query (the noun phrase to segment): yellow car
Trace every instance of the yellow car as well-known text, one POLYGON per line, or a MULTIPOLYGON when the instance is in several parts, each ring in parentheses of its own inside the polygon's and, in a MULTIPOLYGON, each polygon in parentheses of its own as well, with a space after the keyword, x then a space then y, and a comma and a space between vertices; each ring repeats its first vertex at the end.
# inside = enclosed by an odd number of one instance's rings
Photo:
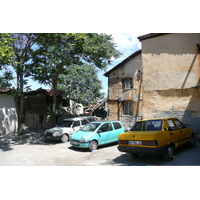
POLYGON ((176 118, 161 118, 157 119, 153 119, 137 121, 134 125, 129 132, 122 133, 118 137, 118 151, 130 153, 132 157, 137 157, 141 154, 163 155, 164 160, 170 161, 173 159, 174 149, 184 144, 190 144, 193 148, 195 145, 195 137, 192 129, 188 128, 188 124, 184 125, 176 118))

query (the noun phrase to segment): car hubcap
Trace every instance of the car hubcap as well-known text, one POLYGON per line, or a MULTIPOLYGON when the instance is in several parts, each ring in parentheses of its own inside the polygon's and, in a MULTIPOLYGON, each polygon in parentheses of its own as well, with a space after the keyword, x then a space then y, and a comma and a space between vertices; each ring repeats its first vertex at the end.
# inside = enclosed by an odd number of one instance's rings
POLYGON ((94 141, 91 145, 91 149, 94 150, 96 150, 97 145, 96 144, 94 141))
POLYGON ((168 150, 168 154, 171 159, 173 156, 173 151, 172 147, 169 147, 168 150))
POLYGON ((191 144, 194 145, 195 144, 195 140, 193 136, 191 139, 191 144))

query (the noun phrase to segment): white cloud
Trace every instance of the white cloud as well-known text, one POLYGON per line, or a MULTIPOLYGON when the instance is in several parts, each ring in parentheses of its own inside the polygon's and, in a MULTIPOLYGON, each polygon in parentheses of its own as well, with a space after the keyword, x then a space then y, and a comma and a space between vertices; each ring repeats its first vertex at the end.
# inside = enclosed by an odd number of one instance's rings
POLYGON ((142 35, 144 34, 130 33, 107 33, 110 34, 113 36, 114 41, 117 45, 116 49, 119 50, 122 54, 122 56, 116 60, 114 61, 121 61, 123 60, 139 49, 141 49, 141 45, 137 37, 142 35))

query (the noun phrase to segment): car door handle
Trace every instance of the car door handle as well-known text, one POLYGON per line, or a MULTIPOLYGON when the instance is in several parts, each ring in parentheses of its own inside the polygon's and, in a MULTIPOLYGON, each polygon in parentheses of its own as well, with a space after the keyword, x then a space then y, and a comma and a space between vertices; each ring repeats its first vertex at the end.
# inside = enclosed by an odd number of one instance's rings
POLYGON ((173 133, 170 133, 170 135, 173 135, 173 133))

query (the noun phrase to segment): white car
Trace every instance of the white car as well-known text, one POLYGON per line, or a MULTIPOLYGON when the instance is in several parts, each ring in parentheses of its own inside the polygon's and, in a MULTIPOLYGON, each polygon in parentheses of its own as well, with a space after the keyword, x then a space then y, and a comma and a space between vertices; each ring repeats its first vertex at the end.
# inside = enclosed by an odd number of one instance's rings
POLYGON ((69 141, 71 134, 77 131, 85 125, 92 121, 95 121, 95 118, 91 116, 83 116, 81 117, 70 118, 63 120, 63 121, 59 126, 49 129, 44 132, 44 138, 47 140, 59 140, 64 143, 69 141))

